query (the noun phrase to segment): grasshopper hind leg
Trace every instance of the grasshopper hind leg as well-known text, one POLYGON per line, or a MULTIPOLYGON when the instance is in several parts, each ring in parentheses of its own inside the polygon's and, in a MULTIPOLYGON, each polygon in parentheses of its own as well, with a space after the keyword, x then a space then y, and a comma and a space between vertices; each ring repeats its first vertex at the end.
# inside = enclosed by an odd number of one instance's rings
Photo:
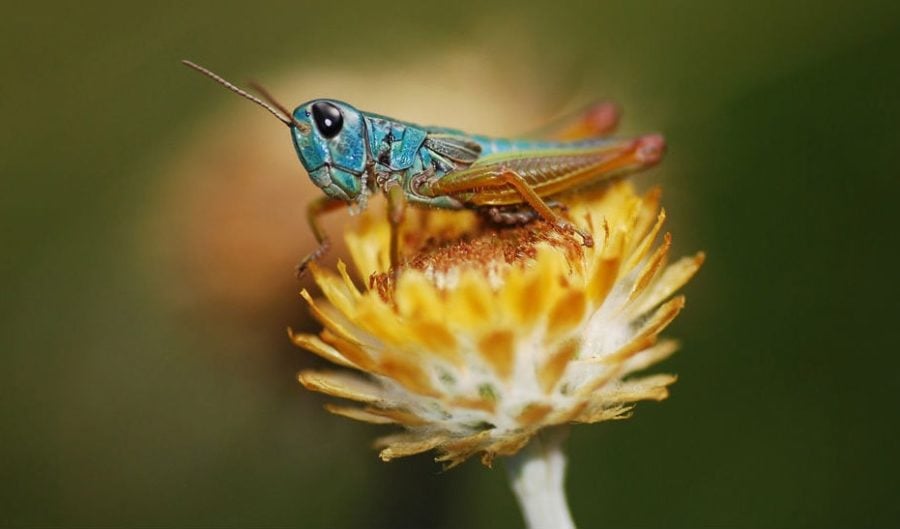
POLYGON ((577 233, 580 237, 584 246, 592 247, 594 243, 593 238, 589 233, 577 227, 558 213, 554 208, 561 209, 554 201, 547 201, 540 197, 522 176, 515 171, 506 169, 502 171, 498 177, 476 179, 467 183, 474 187, 480 186, 485 187, 503 185, 508 185, 517 191, 523 200, 522 204, 504 208, 496 207, 489 207, 484 210, 490 220, 497 220, 499 224, 510 223, 507 221, 527 221, 533 218, 540 217, 551 223, 559 230, 565 233, 577 233))
POLYGON ((525 203, 527 203, 535 212, 539 216, 552 223, 560 230, 567 233, 576 233, 581 237, 583 245, 587 247, 593 247, 594 243, 593 238, 589 233, 577 227, 558 213, 541 197, 535 191, 521 175, 514 171, 510 170, 504 170, 501 174, 498 180, 511 186, 519 193, 525 203))

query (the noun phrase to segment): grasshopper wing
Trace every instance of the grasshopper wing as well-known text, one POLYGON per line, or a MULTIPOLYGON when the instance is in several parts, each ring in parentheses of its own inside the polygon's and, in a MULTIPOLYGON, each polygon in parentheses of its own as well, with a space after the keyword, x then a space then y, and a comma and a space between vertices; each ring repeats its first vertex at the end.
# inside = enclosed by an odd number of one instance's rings
POLYGON ((424 142, 424 146, 432 152, 444 158, 461 165, 468 166, 472 164, 480 157, 482 149, 478 143, 468 137, 461 135, 441 133, 429 133, 424 142))

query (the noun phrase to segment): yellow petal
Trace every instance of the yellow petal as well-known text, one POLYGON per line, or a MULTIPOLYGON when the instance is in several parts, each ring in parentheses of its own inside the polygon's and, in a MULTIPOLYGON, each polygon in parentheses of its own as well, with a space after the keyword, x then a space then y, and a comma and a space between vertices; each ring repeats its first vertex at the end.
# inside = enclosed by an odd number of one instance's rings
POLYGON ((514 332, 508 329, 499 329, 488 333, 478 341, 478 348, 481 355, 487 362, 498 376, 504 381, 508 380, 512 372, 514 364, 515 346, 515 336, 514 332))
POLYGON ((631 254, 623 269, 626 273, 631 271, 646 255, 649 249, 655 240, 658 233, 664 223, 666 216, 665 210, 661 210, 658 215, 656 224, 653 227, 644 237, 631 254))
POLYGON ((339 259, 337 263, 337 267, 339 271, 340 275, 344 282, 347 288, 348 293, 356 300, 360 299, 361 293, 356 287, 347 270, 347 267, 343 260, 339 259))
POLYGON ((307 290, 303 289, 300 293, 302 298, 306 301, 314 318, 326 328, 345 339, 352 342, 357 341, 356 336, 350 331, 345 318, 341 315, 336 314, 334 311, 329 311, 324 305, 320 305, 312 299, 307 290))
POLYGON ((464 366, 464 359, 458 346, 457 339, 444 324, 433 321, 421 321, 413 320, 406 323, 410 337, 415 339, 422 346, 421 350, 442 358, 460 369, 464 366))
POLYGON ((368 279, 372 273, 382 273, 387 271, 390 265, 388 252, 390 236, 390 228, 385 218, 383 208, 371 207, 359 217, 359 221, 355 230, 346 230, 345 239, 353 261, 362 280, 368 285, 368 279))
POLYGON ((547 324, 547 342, 556 341, 564 334, 568 332, 580 324, 584 317, 586 306, 586 297, 584 291, 574 289, 567 292, 557 300, 555 304, 549 311, 549 316, 547 324))
POLYGON ((601 402, 595 407, 589 407, 580 415, 574 419, 574 422, 587 423, 593 423, 610 420, 615 420, 626 419, 630 417, 634 405, 621 405, 609 407, 603 406, 601 402))
POLYGON ((391 420, 406 427, 421 426, 429 423, 427 420, 409 411, 397 408, 367 408, 368 412, 374 415, 378 415, 391 420))
POLYGON ((456 325, 474 330, 483 326, 490 325, 497 315, 495 309, 490 288, 481 273, 470 269, 462 272, 458 286, 448 292, 448 299, 446 305, 446 316, 448 321, 452 321, 456 325))
POLYGON ((360 421, 375 424, 395 424, 397 421, 385 416, 372 413, 364 409, 352 407, 339 406, 330 404, 326 404, 325 409, 333 414, 360 421))
POLYGON ((626 381, 613 388, 597 393, 594 398, 605 406, 613 404, 622 404, 645 400, 653 400, 658 401, 663 400, 669 396, 667 387, 677 380, 677 376, 666 374, 659 374, 626 381))
POLYGON ((404 322, 396 313, 391 306, 386 303, 374 292, 370 292, 361 298, 357 304, 354 323, 386 345, 401 346, 409 341, 409 335, 404 322))
POLYGON ((653 345, 656 341, 656 336, 672 322, 685 305, 684 296, 679 296, 659 307, 652 317, 648 319, 634 335, 614 353, 600 357, 584 359, 588 362, 599 362, 613 364, 621 362, 638 352, 653 345))
POLYGON ((314 353, 331 362, 346 367, 361 369, 357 364, 348 359, 333 347, 324 342, 318 337, 314 335, 304 334, 295 334, 289 327, 288 334, 292 342, 296 345, 314 353))
POLYGON ((432 283, 421 272, 410 270, 401 274, 396 285, 393 298, 398 312, 401 317, 409 319, 420 318, 424 315, 438 315, 443 313, 443 303, 437 290, 432 283))
POLYGON ((451 407, 476 410, 483 411, 489 413, 494 413, 496 406, 496 402, 493 398, 473 397, 461 397, 455 397, 448 402, 451 407))
POLYGON ((374 371, 376 367, 376 362, 363 345, 349 341, 333 333, 326 328, 321 335, 322 341, 329 344, 341 354, 345 358, 355 365, 359 369, 366 371, 374 371))
POLYGON ((355 305, 359 297, 358 291, 353 287, 351 281, 349 288, 346 281, 342 278, 322 268, 314 262, 309 264, 310 270, 317 284, 331 304, 344 314, 352 319, 355 312, 355 305))
POLYGON ((627 301, 631 301, 638 297, 650 283, 664 263, 666 257, 671 245, 671 235, 666 232, 663 243, 654 253, 642 269, 633 287, 627 301))
POLYGON ((376 447, 387 446, 378 454, 383 461, 389 461, 396 458, 408 456, 428 451, 438 446, 445 441, 446 437, 439 435, 424 438, 414 435, 407 435, 402 434, 380 438, 376 442, 376 447))
POLYGON ((509 271, 501 293, 507 311, 514 315, 518 324, 524 327, 530 327, 543 313, 541 309, 557 298, 561 293, 560 279, 566 266, 565 257, 558 252, 544 247, 540 247, 533 267, 526 269, 522 267, 515 267, 509 271))
POLYGON ((427 423, 427 421, 410 412, 395 408, 386 409, 369 407, 370 408, 362 408, 339 406, 326 403, 325 408, 332 413, 356 420, 377 424, 400 424, 406 426, 419 426, 427 423))
POLYGON ((538 423, 548 415, 553 409, 551 405, 539 403, 533 403, 524 407, 515 420, 520 424, 527 427, 536 425, 538 423))
POLYGON ((577 339, 570 339, 557 347, 540 367, 537 372, 537 376, 541 387, 545 393, 550 393, 555 387, 564 373, 570 361, 575 357, 580 346, 580 341, 577 339))
MULTIPOLYGON (((502 455, 511 455, 516 453, 528 443, 532 437, 531 433, 521 433, 519 434, 509 434, 497 440, 493 443, 484 448, 490 454, 502 455)), ((490 466, 488 463, 486 466, 490 466)))
POLYGON ((622 367, 621 377, 633 372, 641 370, 659 362, 670 356, 678 349, 679 345, 676 340, 663 340, 653 346, 643 350, 629 358, 622 367))
POLYGON ((393 379, 412 392, 421 395, 435 397, 440 397, 442 394, 432 385, 430 376, 426 372, 420 365, 407 355, 391 353, 386 353, 379 364, 379 372, 388 377, 393 379))
POLYGON ((547 417, 546 422, 550 424, 564 424, 578 420, 578 417, 582 415, 584 411, 588 406, 589 402, 584 399, 578 399, 569 408, 557 409, 554 413, 547 417))
POLYGON ((333 396, 368 403, 375 403, 384 400, 384 393, 381 387, 355 375, 346 372, 305 370, 298 374, 298 380, 308 389, 324 393, 333 396))
POLYGON ((649 311, 687 283, 699 269, 705 260, 705 255, 702 251, 694 256, 682 258, 665 269, 662 274, 642 296, 634 310, 633 314, 637 316, 649 311))
POLYGON ((656 336, 670 324, 685 306, 685 296, 678 296, 660 306, 653 315, 641 327, 636 334, 637 337, 656 336))
POLYGON ((453 468, 467 458, 481 450, 484 445, 490 438, 493 433, 489 430, 485 430, 475 434, 451 440, 443 444, 440 449, 443 454, 434 460, 440 462, 446 462, 445 469, 453 468))
POLYGON ((619 266, 621 261, 616 257, 610 258, 600 258, 594 263, 588 283, 587 288, 587 294, 594 307, 599 307, 604 301, 609 293, 617 278, 619 273, 619 266))
POLYGON ((660 208, 662 192, 660 187, 654 186, 645 193, 638 201, 638 205, 637 209, 634 213, 633 224, 631 230, 631 241, 634 246, 629 246, 628 251, 630 253, 637 251, 641 241, 645 240, 645 235, 651 228, 655 216, 658 222, 657 212, 660 208))

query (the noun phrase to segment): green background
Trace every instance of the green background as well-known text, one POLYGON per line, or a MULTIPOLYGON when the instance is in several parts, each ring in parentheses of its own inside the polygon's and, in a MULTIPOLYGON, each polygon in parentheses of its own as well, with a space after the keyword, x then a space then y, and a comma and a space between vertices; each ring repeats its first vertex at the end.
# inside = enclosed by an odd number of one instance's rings
POLYGON ((733 526, 746 527, 900 526, 897 408, 900 358, 893 326, 898 315, 896 268, 900 158, 900 4, 893 1, 704 2, 496 3, 467 2, 245 3, 22 3, 5 8, 0 25, 0 117, 0 339, 3 375, 0 387, 0 526, 165 526, 510 527, 522 524, 501 467, 490 471, 473 462, 445 474, 426 456, 384 465, 369 448, 369 440, 382 430, 331 416, 292 377, 311 360, 285 342, 283 328, 303 317, 292 289, 283 302, 288 309, 252 328, 176 311, 159 292, 167 284, 136 238, 164 177, 156 171, 214 108, 242 104, 186 72, 176 61, 189 56, 238 78, 332 63, 343 69, 423 59, 479 35, 516 30, 529 49, 496 60, 527 62, 546 72, 561 94, 573 83, 614 99, 645 103, 636 112, 646 124, 657 114, 671 148, 662 168, 638 179, 639 185, 663 183, 678 255, 705 248, 709 260, 687 292, 688 308, 670 330, 685 346, 661 368, 681 376, 668 402, 642 405, 630 421, 577 427, 570 440, 569 494, 574 515, 583 527, 733 526))

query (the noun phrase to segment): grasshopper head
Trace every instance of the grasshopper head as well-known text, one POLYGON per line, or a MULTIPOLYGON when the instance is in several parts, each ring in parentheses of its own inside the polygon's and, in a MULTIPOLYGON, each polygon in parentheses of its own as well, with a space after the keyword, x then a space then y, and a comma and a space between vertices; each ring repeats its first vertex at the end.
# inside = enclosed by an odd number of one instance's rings
POLYGON ((360 112, 348 104, 333 100, 318 99, 299 105, 292 114, 295 125, 291 127, 292 138, 299 158, 315 184, 331 197, 351 202, 364 199, 365 193, 365 178, 366 157, 364 121, 360 112))

